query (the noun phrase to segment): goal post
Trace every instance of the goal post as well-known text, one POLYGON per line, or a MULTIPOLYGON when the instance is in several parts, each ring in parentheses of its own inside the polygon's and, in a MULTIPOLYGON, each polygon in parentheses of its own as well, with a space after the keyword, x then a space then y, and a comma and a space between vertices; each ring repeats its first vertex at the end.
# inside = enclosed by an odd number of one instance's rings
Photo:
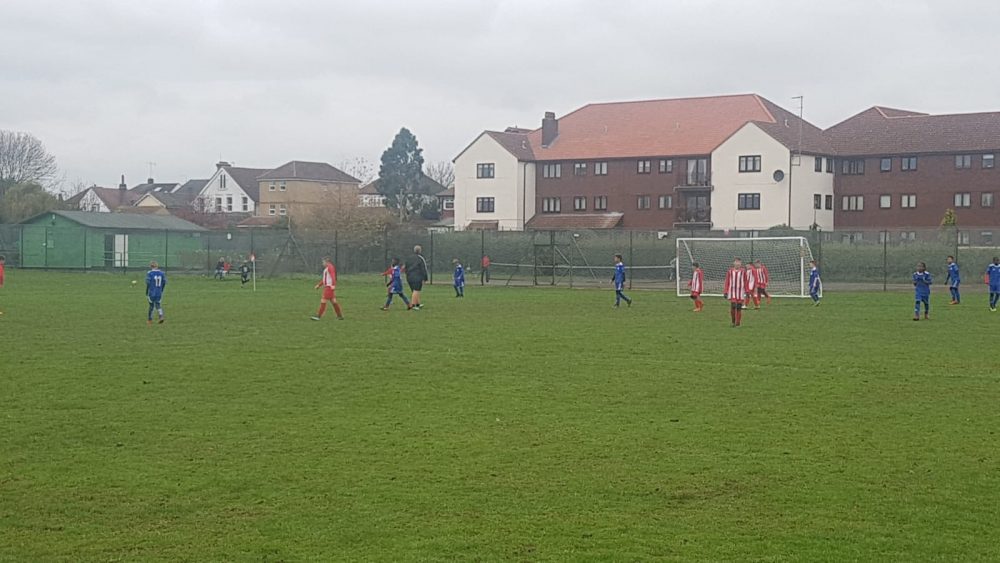
POLYGON ((688 295, 687 283, 692 279, 693 263, 698 262, 704 273, 704 296, 723 296, 725 276, 735 257, 741 258, 744 262, 760 260, 769 272, 768 292, 775 297, 808 297, 809 263, 813 258, 808 240, 803 237, 761 237, 757 238, 677 238, 676 243, 676 287, 678 296, 688 295))

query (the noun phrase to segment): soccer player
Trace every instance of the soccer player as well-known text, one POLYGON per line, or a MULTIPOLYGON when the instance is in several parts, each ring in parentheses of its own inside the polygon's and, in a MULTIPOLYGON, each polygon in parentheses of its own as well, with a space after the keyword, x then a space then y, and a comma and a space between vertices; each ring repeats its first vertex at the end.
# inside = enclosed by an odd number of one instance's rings
MULTIPOLYGON (((0 255, 0 288, 1 290, 4 284, 5 264, 5 256, 0 255)), ((0 309, 0 315, 3 315, 3 311, 0 309)))
POLYGON ((987 267, 985 279, 989 287, 989 295, 990 311, 997 312, 998 301, 1000 301, 1000 257, 994 257, 992 263, 987 267))
POLYGON ((704 288, 704 275, 699 263, 695 262, 692 263, 693 271, 692 278, 688 285, 691 293, 690 297, 694 302, 694 312, 701 312, 703 308, 703 301, 699 298, 704 288))
POLYGON ((821 297, 820 296, 822 289, 822 283, 820 275, 820 271, 816 260, 811 260, 810 263, 811 271, 810 269, 809 286, 810 296, 815 306, 819 306, 821 297))
POLYGON ((390 278, 387 284, 387 298, 385 304, 382 308, 383 312, 389 310, 394 295, 399 295, 409 311, 412 307, 403 290, 400 265, 400 261, 398 257, 394 257, 389 268, 382 274, 390 278))
POLYGON ((766 298, 766 302, 769 306, 771 302, 771 295, 767 292, 767 288, 769 281, 769 271, 759 258, 755 262, 755 266, 757 277, 757 289, 758 297, 757 302, 759 306, 761 297, 766 298))
POLYGON ((745 268, 746 284, 746 289, 747 293, 744 306, 749 307, 751 302, 753 302, 755 310, 760 308, 759 296, 757 292, 757 283, 756 270, 752 262, 746 264, 745 268))
POLYGON ((735 258, 733 263, 726 275, 724 286, 724 291, 725 297, 730 301, 731 323, 732 328, 741 326, 742 316, 742 308, 745 301, 746 293, 746 275, 740 258, 735 258))
POLYGON ((623 293, 626 276, 622 255, 614 254, 615 268, 612 278, 615 289, 615 302, 614 307, 618 308, 623 299, 629 308, 633 301, 623 293))
POLYGON ((156 261, 152 261, 146 277, 146 293, 149 305, 147 320, 148 325, 153 325, 153 313, 155 309, 158 314, 158 321, 160 324, 164 323, 164 313, 161 302, 164 289, 167 283, 167 279, 164 273, 159 269, 156 261))
POLYGON ((454 286, 457 298, 463 298, 464 296, 465 277, 464 272, 464 268, 460 261, 456 258, 452 262, 455 268, 453 276, 454 280, 454 286))
POLYGON ((241 287, 245 286, 250 280, 251 269, 245 260, 240 266, 241 282, 241 287))
POLYGON ((947 280, 949 284, 949 288, 951 295, 951 304, 954 305, 960 304, 960 294, 959 290, 960 282, 960 274, 959 267, 955 260, 954 256, 949 255, 946 259, 947 265, 947 280))
POLYGON ((220 257, 216 265, 215 270, 214 279, 223 280, 225 273, 225 259, 222 257, 220 257))
POLYGON ((330 257, 324 257, 324 267, 320 281, 315 285, 315 289, 323 288, 320 305, 317 313, 310 318, 315 321, 319 321, 326 311, 328 303, 332 305, 334 309, 338 320, 343 320, 342 311, 335 294, 337 276, 335 267, 330 257))
POLYGON ((919 321, 921 304, 923 304, 924 312, 924 319, 929 321, 929 311, 930 287, 932 283, 932 277, 930 273, 926 271, 926 266, 924 262, 918 262, 916 271, 912 277, 913 284, 915 288, 915 298, 914 321, 919 321))
POLYGON ((484 254, 481 260, 481 275, 480 277, 481 285, 488 284, 490 281, 490 271, 491 261, 489 256, 484 254))
POLYGON ((414 254, 406 264, 405 269, 407 284, 411 291, 411 300, 413 309, 418 310, 422 309, 421 298, 421 292, 423 283, 428 281, 428 271, 426 262, 422 255, 422 246, 416 245, 413 250, 414 254))

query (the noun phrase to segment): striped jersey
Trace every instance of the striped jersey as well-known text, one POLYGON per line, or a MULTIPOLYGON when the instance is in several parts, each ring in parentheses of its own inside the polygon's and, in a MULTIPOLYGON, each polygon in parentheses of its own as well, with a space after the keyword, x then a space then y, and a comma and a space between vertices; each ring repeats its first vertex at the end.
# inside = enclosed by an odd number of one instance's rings
POLYGON ((333 264, 328 264, 324 269, 322 274, 321 283, 322 287, 334 289, 336 285, 336 270, 333 264))
POLYGON ((691 293, 701 294, 704 290, 703 271, 700 267, 694 270, 692 278, 689 284, 690 289, 691 293))
POLYGON ((756 268, 757 280, 757 285, 762 288, 766 288, 769 282, 769 272, 766 265, 762 264, 756 268))
POLYGON ((756 269, 752 266, 745 269, 746 286, 746 290, 750 292, 754 291, 757 287, 757 274, 756 269))
POLYGON ((730 268, 727 273, 724 286, 725 297, 731 301, 741 301, 745 298, 746 290, 746 276, 743 268, 730 268))

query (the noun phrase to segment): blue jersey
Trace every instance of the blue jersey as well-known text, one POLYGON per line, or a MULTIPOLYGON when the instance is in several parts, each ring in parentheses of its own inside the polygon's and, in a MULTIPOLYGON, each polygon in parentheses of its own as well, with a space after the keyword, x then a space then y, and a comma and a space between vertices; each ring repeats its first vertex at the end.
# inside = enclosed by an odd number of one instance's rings
POLYGON ((915 289, 915 294, 917 298, 922 298, 927 299, 930 295, 930 287, 932 283, 932 277, 930 273, 926 271, 922 272, 915 272, 912 277, 913 282, 915 289))
POLYGON ((454 283, 455 287, 459 287, 464 286, 465 282, 464 267, 459 263, 454 270, 454 283))
POLYGON ((399 265, 391 266, 390 273, 390 285, 392 292, 397 293, 402 293, 403 289, 401 275, 401 270, 399 265))
POLYGON ((1000 264, 990 264, 986 270, 986 274, 990 288, 995 292, 1000 291, 1000 264))
POLYGON ((149 299, 153 301, 159 301, 161 298, 167 282, 165 274, 161 271, 157 269, 148 271, 146 278, 146 293, 149 299))
POLYGON ((960 282, 960 275, 958 263, 954 263, 949 264, 947 274, 950 287, 955 287, 959 286, 960 282))
POLYGON ((613 278, 616 290, 620 290, 624 289, 625 277, 625 265, 622 263, 617 263, 615 267, 614 277, 613 278))
POLYGON ((813 267, 810 272, 809 287, 810 293, 817 293, 820 291, 821 285, 820 271, 817 267, 813 267))

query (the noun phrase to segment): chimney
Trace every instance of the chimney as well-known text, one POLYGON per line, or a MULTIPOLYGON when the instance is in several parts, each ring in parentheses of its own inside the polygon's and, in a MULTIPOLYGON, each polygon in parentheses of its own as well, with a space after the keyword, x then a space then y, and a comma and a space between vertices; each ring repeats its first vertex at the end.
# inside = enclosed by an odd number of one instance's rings
POLYGON ((232 165, 228 162, 224 161, 219 161, 216 165, 218 170, 219 169, 226 168, 231 166, 232 165))
POLYGON ((147 178, 147 184, 153 184, 155 183, 153 178, 149 177, 151 178, 147 178))
POLYGON ((542 146, 547 147, 558 137, 558 121, 555 116, 554 112, 545 112, 542 122, 542 146))
POLYGON ((125 177, 123 173, 121 176, 121 180, 119 186, 119 190, 124 191, 128 189, 126 184, 125 181, 125 177))

